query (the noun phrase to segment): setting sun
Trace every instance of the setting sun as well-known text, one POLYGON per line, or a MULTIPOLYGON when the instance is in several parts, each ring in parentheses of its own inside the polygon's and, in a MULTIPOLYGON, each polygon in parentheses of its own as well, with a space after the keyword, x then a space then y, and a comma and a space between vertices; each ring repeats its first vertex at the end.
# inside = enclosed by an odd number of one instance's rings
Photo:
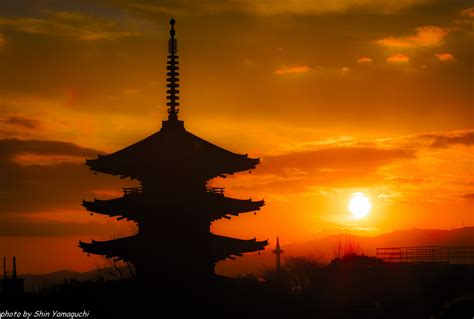
POLYGON ((353 193, 353 195, 349 203, 348 207, 352 215, 355 219, 361 219, 367 216, 370 211, 372 207, 372 206, 369 200, 365 194, 361 192, 356 192, 358 193, 353 193))

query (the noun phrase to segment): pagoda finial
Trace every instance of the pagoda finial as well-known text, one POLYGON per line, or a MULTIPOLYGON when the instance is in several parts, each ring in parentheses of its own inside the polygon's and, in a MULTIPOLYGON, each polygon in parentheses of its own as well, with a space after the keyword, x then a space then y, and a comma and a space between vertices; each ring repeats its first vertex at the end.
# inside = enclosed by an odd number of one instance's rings
POLYGON ((174 17, 170 21, 171 30, 170 28, 170 37, 168 46, 167 77, 167 89, 168 87, 167 93, 168 118, 169 121, 177 121, 178 119, 179 108, 177 108, 179 105, 179 95, 178 97, 179 89, 178 91, 179 85, 178 61, 177 48, 177 41, 175 38, 176 33, 174 28, 175 22, 174 17))

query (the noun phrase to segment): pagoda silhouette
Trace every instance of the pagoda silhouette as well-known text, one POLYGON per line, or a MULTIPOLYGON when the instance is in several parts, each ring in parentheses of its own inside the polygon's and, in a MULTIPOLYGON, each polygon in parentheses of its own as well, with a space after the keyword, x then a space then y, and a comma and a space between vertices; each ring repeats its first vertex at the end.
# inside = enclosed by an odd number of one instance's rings
POLYGON ((133 264, 135 268, 136 277, 146 280, 160 276, 165 278, 197 279, 214 277, 214 267, 217 262, 228 258, 232 259, 245 253, 263 250, 269 241, 244 240, 217 235, 210 232, 210 225, 213 221, 247 212, 255 212, 264 205, 264 201, 243 200, 225 197, 223 188, 207 187, 207 181, 217 177, 224 178, 237 172, 252 170, 259 164, 259 160, 225 150, 190 133, 184 127, 184 122, 178 119, 179 107, 179 82, 177 46, 174 27, 175 19, 170 19, 171 25, 167 66, 167 93, 168 119, 162 122, 162 128, 152 135, 117 152, 86 161, 86 165, 93 171, 138 180, 141 187, 123 189, 124 193, 122 197, 106 200, 83 201, 83 205, 88 211, 133 221, 138 224, 138 233, 132 236, 104 241, 79 242, 79 246, 87 253, 101 255, 133 264))

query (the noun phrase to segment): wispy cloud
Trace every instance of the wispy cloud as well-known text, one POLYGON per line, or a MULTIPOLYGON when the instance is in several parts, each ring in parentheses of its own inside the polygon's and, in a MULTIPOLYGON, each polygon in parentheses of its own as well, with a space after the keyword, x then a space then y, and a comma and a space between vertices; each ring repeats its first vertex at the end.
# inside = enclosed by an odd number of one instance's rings
POLYGON ((8 116, 0 116, 0 124, 5 124, 11 126, 16 126, 21 128, 30 129, 40 129, 42 126, 42 122, 38 120, 30 118, 25 117, 20 115, 10 115, 8 116))
POLYGON ((357 59, 357 63, 370 63, 374 61, 371 58, 367 57, 361 57, 357 59))
POLYGON ((123 90, 123 94, 127 96, 137 96, 141 94, 141 90, 137 88, 127 88, 123 90))
POLYGON ((51 11, 50 14, 51 15, 59 19, 67 21, 82 21, 86 20, 87 17, 81 13, 69 11, 51 11))
POLYGON ((386 0, 321 0, 317 1, 311 0, 295 0, 291 1, 281 0, 241 0, 237 1, 233 0, 211 0, 190 2, 184 0, 166 1, 162 1, 158 4, 154 2, 141 0, 133 3, 129 3, 129 7, 142 11, 158 13, 185 15, 196 13, 210 13, 230 11, 239 11, 256 14, 263 15, 294 14, 318 14, 338 12, 345 12, 362 8, 369 11, 386 13, 393 12, 397 12, 403 9, 422 2, 429 2, 432 0, 400 0, 396 1, 386 0))
POLYGON ((97 17, 85 16, 78 13, 70 12, 48 12, 46 18, 18 17, 14 17, 8 18, 4 17, 0 17, 0 26, 9 27, 25 33, 72 37, 83 41, 112 40, 137 35, 137 32, 128 30, 122 27, 119 27, 117 23, 111 20, 103 19, 97 17))
POLYGON ((474 7, 470 7, 470 8, 465 9, 461 11, 461 15, 465 16, 474 17, 474 7))
POLYGON ((466 193, 468 194, 464 194, 462 197, 465 199, 470 200, 474 200, 474 193, 466 193))
POLYGON ((310 71, 311 69, 309 66, 305 65, 295 65, 297 66, 293 66, 287 67, 289 66, 284 66, 274 71, 273 73, 277 75, 281 75, 293 73, 306 73, 310 71))
POLYGON ((29 140, 22 140, 14 138, 12 139, 4 139, 0 140, 0 150, 1 152, 0 161, 5 160, 9 161, 18 157, 16 156, 28 154, 45 156, 48 155, 56 155, 72 157, 80 157, 80 158, 96 156, 100 152, 93 149, 81 147, 75 144, 67 142, 57 141, 29 140))
POLYGON ((424 26, 416 28, 416 35, 397 37, 389 37, 375 41, 380 45, 391 48, 413 48, 431 46, 437 46, 441 44, 444 38, 448 33, 445 29, 437 26, 424 26))
POLYGON ((329 170, 352 170, 356 168, 365 171, 374 170, 393 161, 409 158, 414 158, 415 154, 411 150, 401 149, 382 149, 375 147, 336 147, 298 152, 274 156, 265 156, 262 161, 262 166, 259 173, 287 174, 285 173, 292 169, 304 172, 312 172, 324 169, 329 170), (347 161, 348 157, 352 161, 347 161))
POLYGON ((455 133, 451 134, 444 134, 430 135, 435 138, 430 147, 441 148, 445 148, 449 146, 458 144, 459 145, 463 145, 467 146, 474 145, 474 131, 467 131, 467 132, 460 134, 455 133))
POLYGON ((455 60, 454 56, 450 53, 437 53, 439 54, 435 54, 435 55, 439 60, 444 62, 449 61, 453 61, 455 60))
POLYGON ((399 54, 401 53, 390 56, 386 60, 387 62, 394 63, 406 63, 410 61, 410 57, 404 54, 399 54))
POLYGON ((22 212, 52 211, 56 208, 74 207, 72 203, 77 202, 77 194, 91 194, 91 188, 112 188, 114 181, 107 178, 106 182, 89 173, 87 168, 83 164, 84 158, 96 157, 98 150, 82 147, 73 143, 58 141, 7 139, 0 139, 0 176, 2 176, 2 182, 0 186, 0 194, 4 194, 0 208, 0 214, 22 212), (55 193, 59 196, 50 196, 55 193))

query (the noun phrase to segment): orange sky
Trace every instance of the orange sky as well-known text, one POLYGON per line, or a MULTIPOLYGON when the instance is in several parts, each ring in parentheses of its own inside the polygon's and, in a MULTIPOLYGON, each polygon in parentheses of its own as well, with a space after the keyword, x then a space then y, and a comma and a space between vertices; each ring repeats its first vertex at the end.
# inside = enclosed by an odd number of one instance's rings
POLYGON ((242 173, 231 178, 212 181, 213 185, 224 186, 229 197, 264 199, 267 204, 256 216, 249 214, 212 224, 215 233, 243 238, 274 239, 278 234, 285 244, 340 232, 373 235, 405 228, 454 228, 474 225, 473 155, 474 132, 472 60, 474 10, 467 1, 404 0, 270 1, 162 1, 159 5, 154 1, 88 0, 78 3, 63 0, 28 2, 22 1, 0 2, 0 203, 0 252, 18 255, 20 272, 46 272, 60 269, 87 270, 104 261, 84 255, 76 245, 78 240, 105 239, 133 233, 134 225, 88 214, 81 206, 82 199, 119 197, 121 187, 130 182, 99 174, 94 176, 83 164, 84 158, 94 158, 98 152, 113 152, 157 131, 165 117, 165 64, 169 16, 175 15, 181 67, 181 116, 188 131, 229 150, 261 158, 262 163, 252 174, 242 173), (365 192, 374 206, 368 218, 352 220, 346 206, 353 192, 365 192))

